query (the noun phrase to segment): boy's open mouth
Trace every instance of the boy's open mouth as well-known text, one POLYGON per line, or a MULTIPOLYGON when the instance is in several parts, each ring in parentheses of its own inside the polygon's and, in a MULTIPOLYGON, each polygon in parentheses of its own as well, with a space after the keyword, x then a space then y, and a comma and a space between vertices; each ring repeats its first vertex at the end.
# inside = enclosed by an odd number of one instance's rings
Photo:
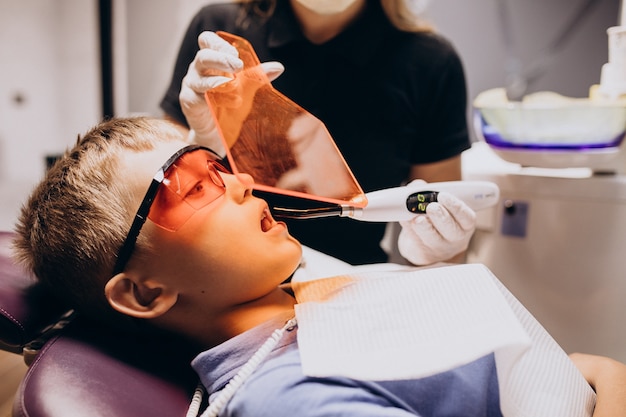
POLYGON ((274 224, 274 221, 268 208, 266 207, 263 212, 263 213, 260 224, 261 224, 261 228, 263 232, 266 232, 272 228, 274 224))

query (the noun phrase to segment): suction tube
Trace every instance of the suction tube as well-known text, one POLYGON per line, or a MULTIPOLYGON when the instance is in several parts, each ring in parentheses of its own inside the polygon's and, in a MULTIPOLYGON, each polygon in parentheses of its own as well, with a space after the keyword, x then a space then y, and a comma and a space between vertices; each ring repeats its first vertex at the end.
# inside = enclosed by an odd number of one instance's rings
POLYGON ((368 201, 367 206, 363 208, 353 207, 345 205, 311 209, 294 209, 274 207, 273 212, 276 217, 299 219, 308 219, 326 217, 349 217, 359 221, 378 222, 392 222, 409 220, 419 214, 424 213, 428 204, 437 201, 438 192, 447 192, 462 200, 475 211, 493 206, 499 201, 499 189, 496 184, 485 181, 450 181, 448 182, 413 184, 371 192, 366 194, 368 201))

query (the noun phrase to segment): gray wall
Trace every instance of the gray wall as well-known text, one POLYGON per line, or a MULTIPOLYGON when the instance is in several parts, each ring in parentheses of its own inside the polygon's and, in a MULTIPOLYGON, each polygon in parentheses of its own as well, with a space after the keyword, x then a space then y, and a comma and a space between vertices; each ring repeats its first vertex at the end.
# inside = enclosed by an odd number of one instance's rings
MULTIPOLYGON (((0 0, 0 182, 21 181, 28 183, 39 179, 45 168, 44 155, 57 153, 75 140, 77 133, 83 131, 97 121, 100 113, 100 88, 97 28, 97 6, 95 0, 0 0)), ((6 201, 8 197, 3 193, 2 199, 6 201)))
POLYGON ((517 47, 517 55, 524 67, 532 66, 544 59, 548 60, 545 72, 531 87, 531 91, 547 90, 578 97, 587 97, 589 86, 599 83, 601 67, 608 59, 608 44, 606 29, 619 24, 619 0, 594 0, 592 7, 579 24, 574 29, 563 46, 553 54, 546 51, 573 18, 576 10, 588 0, 433 0, 429 15, 440 31, 453 41, 461 54, 465 65, 471 99, 485 89, 504 86, 506 81, 506 64, 509 56, 505 44, 498 5, 505 4, 510 12, 511 22, 509 28, 517 47))

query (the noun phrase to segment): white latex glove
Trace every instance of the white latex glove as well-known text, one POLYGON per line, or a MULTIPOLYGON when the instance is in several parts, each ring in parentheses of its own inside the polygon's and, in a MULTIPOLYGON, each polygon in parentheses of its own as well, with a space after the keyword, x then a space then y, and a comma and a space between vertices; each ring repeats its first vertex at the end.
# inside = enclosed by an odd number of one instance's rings
POLYGON ((447 192, 440 192, 437 199, 438 203, 430 203, 426 209, 426 214, 419 215, 409 221, 400 222, 402 228, 398 240, 398 250, 402 256, 415 265, 428 265, 436 262, 445 261, 466 250, 476 225, 476 213, 461 200, 447 192))
MULTIPOLYGON (((188 72, 183 79, 179 96, 179 100, 184 114, 192 132, 193 141, 211 148, 221 154, 225 154, 223 146, 217 133, 215 120, 211 111, 205 100, 205 93, 210 89, 218 86, 232 79, 232 75, 243 68, 243 62, 239 59, 237 49, 214 32, 206 31, 200 34, 198 38, 199 50, 188 68, 188 72)), ((284 72, 283 64, 272 61, 261 64, 270 81, 274 80, 284 72)))

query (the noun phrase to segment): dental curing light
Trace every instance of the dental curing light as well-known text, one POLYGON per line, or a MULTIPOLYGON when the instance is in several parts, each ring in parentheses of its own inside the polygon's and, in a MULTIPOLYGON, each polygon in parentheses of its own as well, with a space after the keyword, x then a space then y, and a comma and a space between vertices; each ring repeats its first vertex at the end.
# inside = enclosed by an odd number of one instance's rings
POLYGON ((388 222, 405 221, 425 212, 429 203, 436 202, 439 192, 447 192, 459 198, 475 211, 494 206, 499 200, 499 187, 493 183, 486 181, 451 181, 447 182, 410 184, 403 186, 366 193, 368 204, 364 207, 355 207, 347 205, 340 205, 327 207, 304 209, 274 207, 272 211, 276 217, 296 219, 308 219, 326 217, 347 217, 362 221, 373 222, 388 222))

